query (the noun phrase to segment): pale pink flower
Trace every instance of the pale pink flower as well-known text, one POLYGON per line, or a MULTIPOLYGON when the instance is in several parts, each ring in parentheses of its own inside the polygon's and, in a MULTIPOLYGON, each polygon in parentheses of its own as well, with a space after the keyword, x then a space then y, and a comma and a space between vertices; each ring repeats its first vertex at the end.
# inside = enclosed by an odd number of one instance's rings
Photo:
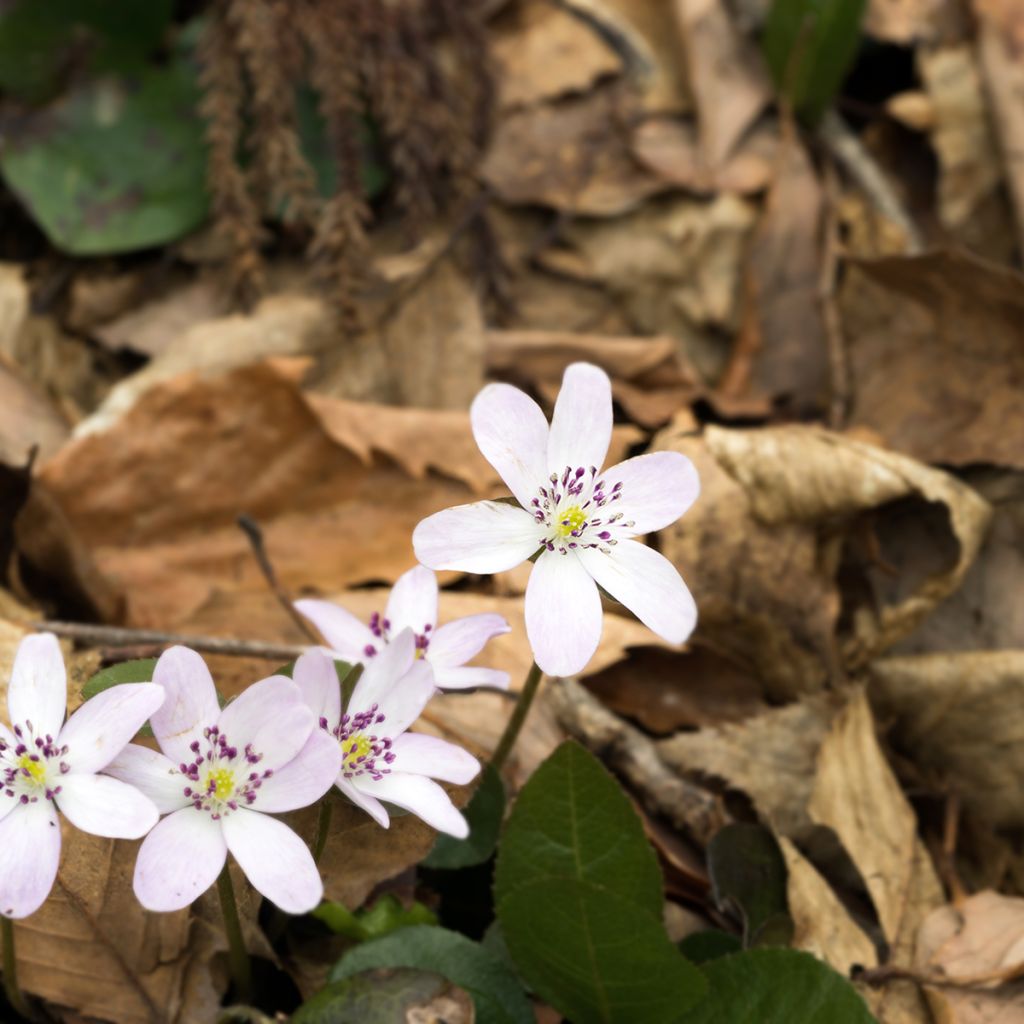
POLYGON ((183 647, 172 647, 159 658, 153 679, 166 693, 166 702, 150 721, 162 753, 130 744, 106 771, 140 788, 165 815, 143 842, 135 867, 134 890, 143 907, 156 911, 174 911, 191 903, 215 882, 230 852, 255 889, 289 913, 306 913, 320 902, 324 888, 308 847, 292 829, 270 815, 311 805, 327 792, 337 776, 341 759, 338 747, 321 732, 296 683, 280 675, 255 683, 221 710, 209 670, 198 653, 183 647))
POLYGON ((438 585, 435 573, 423 566, 417 566, 400 576, 390 593, 383 614, 374 613, 366 625, 339 605, 322 600, 304 599, 295 602, 295 608, 317 627, 329 645, 332 656, 352 664, 368 662, 405 628, 414 632, 417 655, 426 659, 433 669, 436 686, 443 689, 463 689, 475 687, 508 688, 510 678, 506 672, 483 667, 465 665, 494 637, 509 632, 510 627, 503 616, 493 613, 481 613, 453 620, 438 627, 438 585))
POLYGON ((0 915, 18 919, 32 914, 46 899, 56 878, 61 850, 61 832, 57 810, 81 831, 109 838, 138 838, 150 830, 159 818, 152 801, 127 783, 100 774, 163 702, 163 689, 150 683, 113 686, 85 703, 65 722, 67 686, 65 666, 56 636, 46 633, 26 637, 18 646, 8 691, 8 709, 13 731, 0 723, 0 915))
POLYGON ((386 828, 390 824, 385 802, 410 811, 435 828, 462 839, 468 834, 468 825, 443 788, 432 779, 464 785, 479 772, 479 762, 463 749, 440 739, 407 731, 436 691, 429 666, 415 656, 415 637, 411 629, 405 629, 366 664, 343 714, 337 676, 333 662, 318 649, 305 654, 297 660, 293 676, 324 732, 341 751, 342 764, 336 780, 337 789, 386 828))
POLYGON ((653 631, 671 643, 682 643, 696 626, 696 605, 676 569, 665 557, 633 538, 664 528, 679 518, 699 495, 699 480, 693 464, 682 453, 662 451, 637 456, 602 471, 612 433, 612 403, 609 376, 595 365, 577 363, 567 367, 550 426, 538 405, 521 390, 505 384, 490 384, 479 393, 471 408, 472 428, 480 450, 503 479, 520 505, 488 500, 447 509, 419 522, 412 539, 418 560, 431 568, 489 574, 505 571, 540 553, 532 570, 525 597, 526 629, 539 667, 549 675, 568 676, 583 669, 597 648, 603 626, 599 585, 653 631))

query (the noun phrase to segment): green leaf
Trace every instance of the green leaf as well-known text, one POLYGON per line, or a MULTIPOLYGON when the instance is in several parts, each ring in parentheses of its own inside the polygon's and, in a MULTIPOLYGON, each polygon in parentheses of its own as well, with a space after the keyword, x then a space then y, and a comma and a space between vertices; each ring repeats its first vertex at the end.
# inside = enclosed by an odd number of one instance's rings
POLYGON ((704 993, 703 975, 667 940, 661 920, 663 897, 660 871, 639 819, 622 790, 599 762, 576 743, 564 743, 533 775, 520 794, 501 838, 495 876, 496 911, 508 948, 524 980, 545 1000, 578 1024, 642 1021, 647 1024, 673 1021, 704 993))
POLYGON ((408 1019, 408 1011, 414 1007, 424 1005, 436 998, 447 988, 446 982, 435 974, 413 970, 398 970, 384 978, 360 976, 332 983, 301 1006, 290 1019, 293 1024, 394 1024, 408 1019))
POLYGON ((143 683, 152 681, 157 659, 152 658, 125 661, 115 664, 101 670, 94 675, 83 685, 82 693, 83 699, 89 699, 113 686, 129 683, 143 683))
POLYGON ((181 56, 174 63, 129 77, 105 77, 88 83, 55 104, 22 119, 10 131, 0 157, 0 167, 9 186, 56 246, 77 256, 118 253, 171 242, 197 227, 206 216, 204 128, 197 114, 198 89, 192 69, 181 56))
POLYGON ((312 912, 313 916, 324 922, 333 932, 360 942, 378 938, 404 927, 419 925, 437 925, 436 915, 421 903, 415 902, 407 910, 393 894, 386 894, 375 902, 372 908, 359 910, 354 913, 338 902, 325 902, 312 912))
POLYGON ((742 941, 736 936, 726 932, 715 930, 708 930, 690 934, 678 942, 678 948, 688 959, 697 964, 702 964, 712 959, 742 951, 742 941))
POLYGON ((513 972, 489 951, 462 935, 437 927, 417 926, 399 930, 385 937, 356 947, 345 954, 332 970, 329 980, 337 982, 374 968, 410 967, 439 974, 466 991, 474 1002, 476 1024, 534 1024, 534 1016, 530 1004, 513 972))
POLYGON ((788 912, 787 891, 787 874, 783 855, 775 838, 770 831, 757 824, 734 823, 719 830, 708 845, 707 858, 715 899, 721 910, 732 909, 741 917, 744 929, 744 946, 767 945, 788 946, 792 938, 793 924, 788 912))
POLYGON ((762 41, 762 48, 780 93, 790 104, 796 114, 811 124, 816 123, 832 103, 855 56, 860 42, 860 27, 867 0, 774 0, 768 16, 762 41))
POLYGON ((709 961, 703 968, 710 984, 708 996, 693 1010, 682 1018, 680 1024, 842 1024, 877 1024, 853 986, 832 969, 809 954, 793 950, 759 949, 751 950, 709 961))
POLYGON ((457 869, 478 865, 489 859, 495 849, 504 813, 506 798, 504 785, 498 772, 489 764, 484 767, 480 783, 464 812, 470 828, 469 836, 463 841, 441 833, 432 850, 421 863, 428 868, 443 869, 457 869))

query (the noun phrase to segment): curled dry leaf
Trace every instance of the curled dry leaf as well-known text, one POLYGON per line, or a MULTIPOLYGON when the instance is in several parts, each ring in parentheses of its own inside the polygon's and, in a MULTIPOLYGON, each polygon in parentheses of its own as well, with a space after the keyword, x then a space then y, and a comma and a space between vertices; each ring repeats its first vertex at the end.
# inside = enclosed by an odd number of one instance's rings
POLYGON ((865 32, 881 41, 903 45, 919 42, 932 42, 944 39, 955 39, 964 35, 968 27, 963 6, 955 0, 869 0, 864 27, 865 32))

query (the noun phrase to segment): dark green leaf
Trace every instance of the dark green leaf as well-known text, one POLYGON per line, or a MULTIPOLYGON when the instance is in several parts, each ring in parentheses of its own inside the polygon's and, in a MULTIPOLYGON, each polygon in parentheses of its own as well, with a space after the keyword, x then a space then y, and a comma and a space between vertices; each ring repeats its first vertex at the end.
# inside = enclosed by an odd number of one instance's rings
POLYGON ((417 926, 399 930, 385 937, 356 947, 345 954, 331 972, 331 981, 340 981, 367 970, 384 967, 409 967, 439 974, 466 991, 473 1000, 477 1024, 533 1024, 534 1017, 530 1004, 513 972, 489 951, 462 935, 437 927, 417 926))
POLYGON ((447 835, 440 834, 432 850, 421 863, 426 867, 438 869, 456 869, 474 866, 487 860, 492 854, 496 845, 505 809, 505 788, 500 776, 489 764, 484 767, 480 783, 464 812, 470 827, 470 834, 465 840, 459 840, 447 835))
POLYGON ((433 912, 417 901, 407 910, 393 894, 386 894, 376 901, 372 908, 359 910, 354 913, 338 902, 325 902, 312 912, 313 916, 324 922, 333 932, 360 942, 378 938, 404 927, 437 924, 437 919, 433 912))
POLYGON ((360 976, 332 983, 300 1007, 291 1018, 292 1024, 395 1024, 408 1020, 408 1010, 428 1003, 439 996, 447 987, 446 981, 435 974, 413 970, 398 970, 385 977, 360 976))
POLYGON ((716 958, 738 952, 742 950, 742 941, 736 936, 726 932, 714 930, 692 933, 678 943, 678 948, 688 959, 697 964, 701 964, 716 958))
POLYGON ((709 994, 696 1008, 684 1016, 680 1024, 828 1024, 875 1024, 875 1020, 852 985, 832 969, 809 954, 792 950, 759 949, 751 950, 709 961, 703 968, 709 982, 709 994))
POLYGON ((157 659, 148 658, 125 661, 115 664, 101 670, 90 678, 82 688, 83 699, 88 699, 113 686, 129 683, 140 683, 152 681, 157 659))
POLYGON ((775 837, 769 830, 755 824, 736 823, 725 826, 712 839, 707 848, 708 867, 716 902, 721 909, 734 911, 740 916, 744 927, 744 945, 789 945, 794 927, 788 913, 787 892, 787 875, 784 858, 775 837))

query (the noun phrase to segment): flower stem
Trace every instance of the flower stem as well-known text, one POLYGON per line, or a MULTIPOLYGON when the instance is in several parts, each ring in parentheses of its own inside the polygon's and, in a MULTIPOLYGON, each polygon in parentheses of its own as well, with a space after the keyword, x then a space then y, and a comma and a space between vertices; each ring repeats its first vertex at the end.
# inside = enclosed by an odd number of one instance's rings
POLYGON ((229 959, 230 971, 235 987, 235 999, 243 1003, 248 1003, 251 999, 251 964, 244 942, 234 891, 229 872, 229 867, 227 862, 217 879, 217 885, 229 948, 229 959))
POLYGON ((539 686, 542 676, 539 666, 534 662, 531 666, 513 711, 492 757, 491 764, 496 771, 500 771, 512 750, 525 721, 539 686))
POLYGON ((12 919, 0 915, 0 935, 3 945, 3 986, 7 1000, 16 1013, 27 1020, 34 1019, 25 997, 18 986, 17 977, 15 944, 12 919))
POLYGON ((317 825, 311 852, 315 863, 319 865, 329 835, 333 806, 332 800, 333 794, 329 791, 322 799, 319 806, 317 825))

